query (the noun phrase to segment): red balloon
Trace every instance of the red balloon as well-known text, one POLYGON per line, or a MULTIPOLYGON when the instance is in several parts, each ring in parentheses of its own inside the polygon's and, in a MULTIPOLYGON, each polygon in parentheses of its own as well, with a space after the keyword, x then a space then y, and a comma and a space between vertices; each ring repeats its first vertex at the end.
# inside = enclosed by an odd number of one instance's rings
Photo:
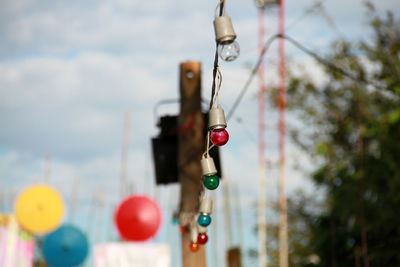
POLYGON ((154 236, 160 228, 161 222, 161 210, 157 203, 152 199, 146 196, 131 196, 122 201, 116 211, 114 219, 121 238, 132 241, 144 241, 154 236))

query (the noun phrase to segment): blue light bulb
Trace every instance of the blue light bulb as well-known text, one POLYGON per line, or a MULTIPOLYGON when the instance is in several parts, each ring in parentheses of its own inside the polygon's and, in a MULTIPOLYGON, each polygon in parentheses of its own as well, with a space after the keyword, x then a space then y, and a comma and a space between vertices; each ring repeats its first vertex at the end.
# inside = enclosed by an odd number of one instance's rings
POLYGON ((173 217, 172 219, 172 223, 175 225, 178 225, 179 223, 179 219, 177 217, 173 217))
POLYGON ((198 218, 198 220, 197 220, 199 225, 205 227, 209 226, 211 222, 211 217, 208 215, 204 214, 200 214, 198 218))

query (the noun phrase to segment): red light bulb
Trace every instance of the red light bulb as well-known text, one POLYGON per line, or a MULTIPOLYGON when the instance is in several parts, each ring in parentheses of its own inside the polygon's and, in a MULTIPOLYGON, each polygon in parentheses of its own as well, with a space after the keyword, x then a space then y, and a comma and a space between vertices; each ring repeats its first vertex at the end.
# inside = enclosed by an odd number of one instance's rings
POLYGON ((198 236, 198 242, 199 244, 203 244, 207 243, 208 239, 208 237, 206 233, 200 233, 198 236))
POLYGON ((185 226, 181 226, 180 225, 179 230, 181 234, 185 233, 186 229, 186 227, 185 226))
POLYGON ((222 146, 226 144, 227 143, 229 139, 229 135, 225 128, 217 128, 213 130, 211 134, 211 141, 214 145, 218 146, 222 146))
POLYGON ((198 243, 191 242, 189 246, 189 249, 193 252, 194 252, 198 251, 200 247, 198 243))

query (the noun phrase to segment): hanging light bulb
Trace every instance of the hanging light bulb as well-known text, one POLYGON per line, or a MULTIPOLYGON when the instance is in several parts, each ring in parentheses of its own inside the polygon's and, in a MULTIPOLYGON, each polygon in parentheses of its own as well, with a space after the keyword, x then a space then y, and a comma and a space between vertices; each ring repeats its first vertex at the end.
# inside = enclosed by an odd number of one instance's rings
POLYGON ((234 41, 232 42, 227 42, 219 43, 217 47, 218 54, 222 60, 227 61, 232 61, 236 59, 240 54, 240 47, 238 43, 239 42, 234 41))
POLYGON ((208 237, 206 233, 207 232, 207 228, 205 227, 199 226, 198 224, 197 228, 198 234, 197 239, 197 243, 200 244, 204 244, 208 241, 208 237))
POLYGON ((204 186, 208 189, 211 190, 215 190, 219 185, 219 179, 217 175, 214 175, 210 176, 205 176, 203 182, 204 186))
POLYGON ((217 128, 213 130, 211 134, 211 141, 214 145, 219 146, 225 145, 228 141, 229 139, 229 135, 225 128, 217 128))
POLYGON ((194 252, 198 251, 200 247, 198 243, 190 242, 189 247, 190 251, 194 252))
POLYGON ((199 249, 198 236, 199 233, 197 225, 196 225, 193 223, 191 223, 190 228, 190 239, 191 243, 189 244, 189 248, 192 252, 196 252, 199 249))
POLYGON ((216 39, 218 46, 217 45, 218 56, 225 61, 232 61, 236 59, 240 54, 240 48, 239 44, 235 41, 236 37, 230 17, 225 13, 221 16, 216 15, 215 13, 214 27, 216 39))
POLYGON ((174 212, 172 218, 172 222, 174 225, 178 225, 179 223, 179 214, 178 212, 174 212))
POLYGON ((198 224, 202 226, 206 227, 210 225, 212 220, 211 221, 211 217, 207 214, 200 214, 198 218, 198 224))
POLYGON ((198 243, 201 244, 206 244, 208 240, 208 237, 206 233, 199 233, 198 236, 198 243))
POLYGON ((200 212, 200 214, 197 221, 200 226, 205 227, 209 226, 211 222, 211 218, 210 215, 212 211, 212 200, 210 199, 203 199, 200 205, 199 214, 200 212))
POLYGON ((212 190, 216 189, 219 185, 219 179, 217 175, 216 176, 217 171, 212 157, 203 157, 201 160, 202 173, 204 177, 203 179, 203 183, 206 188, 210 190, 212 190))
POLYGON ((224 111, 219 104, 216 108, 211 108, 209 115, 209 123, 208 127, 212 130, 210 138, 212 143, 217 146, 221 146, 226 144, 227 143, 229 139, 229 135, 225 128, 226 128, 227 125, 224 113, 224 111))
POLYGON ((190 238, 192 243, 198 243, 197 237, 198 239, 198 232, 199 234, 198 230, 197 225, 193 224, 191 224, 190 229, 190 238))

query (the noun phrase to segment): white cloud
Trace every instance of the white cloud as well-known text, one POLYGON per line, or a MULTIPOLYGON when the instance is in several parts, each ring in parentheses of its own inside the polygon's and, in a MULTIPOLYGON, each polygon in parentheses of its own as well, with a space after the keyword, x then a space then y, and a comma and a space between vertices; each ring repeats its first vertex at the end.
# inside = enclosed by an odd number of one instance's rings
MULTIPOLYGON (((18 1, 6 0, 0 11, 0 134, 0 186, 19 188, 34 182, 43 176, 45 154, 52 155, 51 179, 62 192, 69 196, 75 173, 80 174, 83 189, 78 194, 91 194, 101 186, 114 202, 117 198, 123 118, 123 111, 131 109, 131 139, 128 178, 135 177, 139 191, 148 187, 147 178, 153 179, 149 156, 149 139, 157 133, 153 116, 153 106, 161 99, 178 98, 178 64, 185 60, 201 60, 203 65, 203 98, 210 99, 211 71, 215 45, 212 23, 216 1, 140 1, 136 0, 96 1, 38 1, 32 0, 18 1)), ((257 181, 257 107, 256 95, 259 81, 255 79, 228 127, 232 139, 222 150, 223 162, 228 178, 240 186, 244 208, 249 208, 255 200, 257 181), (243 122, 235 122, 238 116, 243 122)), ((257 56, 257 11, 251 1, 228 1, 228 12, 232 18, 242 50, 242 56, 234 63, 219 62, 224 76, 221 94, 221 101, 227 113, 250 73, 244 65, 253 65, 257 56)), ((348 37, 365 35, 362 1, 325 0, 325 7, 341 31, 348 37)), ((289 34, 309 48, 318 51, 326 51, 329 42, 337 37, 320 15, 314 14, 304 18, 290 30, 289 34)), ((288 191, 293 192, 297 187, 310 188, 305 177, 292 168, 293 159, 307 157, 289 142, 287 148, 288 158, 287 175, 288 191)), ((266 156, 275 160, 277 152, 277 114, 269 108, 266 114, 267 124, 272 128, 266 134, 268 138, 266 156)), ((304 63, 320 82, 324 81, 314 62, 288 43, 285 48, 292 61, 304 63)), ((305 0, 286 0, 287 24, 296 19, 314 2, 305 0)), ((266 81, 268 86, 276 83, 277 41, 266 55, 266 81)), ((276 9, 266 12, 266 36, 276 33, 276 9)), ((270 196, 276 197, 278 172, 272 169, 270 177, 270 196)), ((398 1, 374 1, 382 9, 400 10, 398 1)), ((177 106, 160 107, 160 113, 178 110, 177 106)), ((245 216, 253 216, 251 210, 245 216)), ((253 232, 249 227, 246 234, 253 232)))

